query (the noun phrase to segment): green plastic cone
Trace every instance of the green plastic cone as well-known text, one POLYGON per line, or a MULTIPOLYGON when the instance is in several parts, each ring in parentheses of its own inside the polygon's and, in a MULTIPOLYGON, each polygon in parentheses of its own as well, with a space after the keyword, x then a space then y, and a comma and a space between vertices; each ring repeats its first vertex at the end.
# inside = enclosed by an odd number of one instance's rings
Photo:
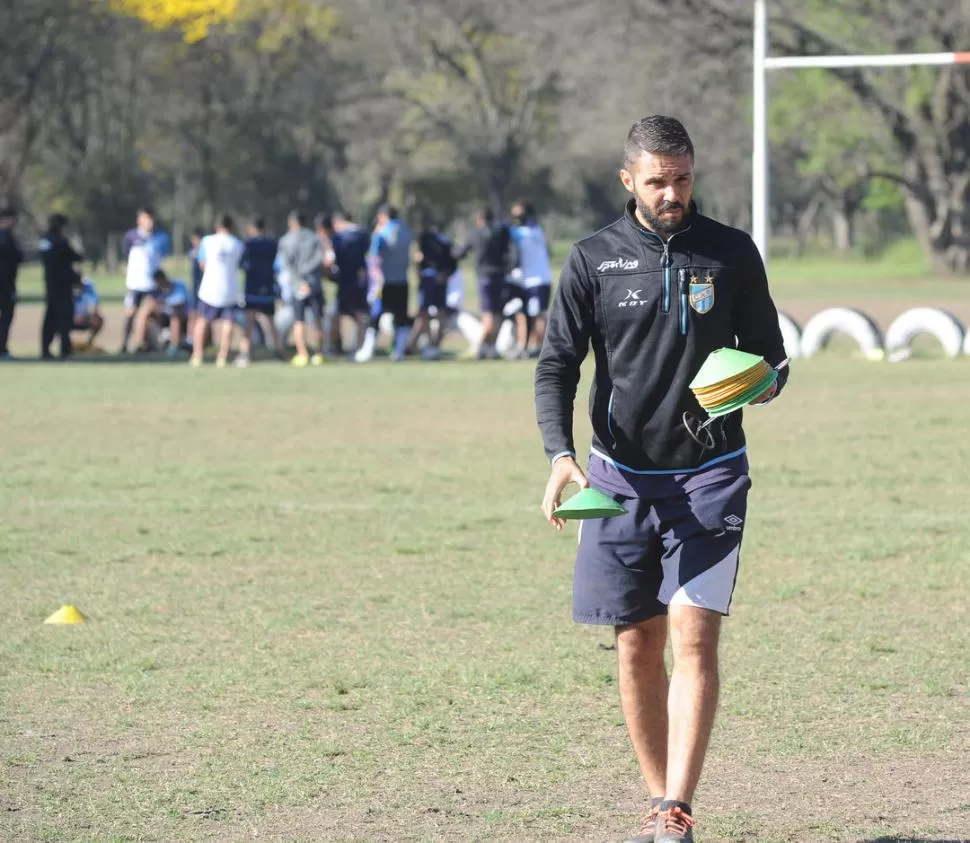
POLYGON ((592 488, 586 488, 577 493, 555 510, 553 514, 557 517, 568 520, 577 520, 609 517, 625 513, 625 508, 603 492, 592 488))
POLYGON ((761 381, 745 393, 727 404, 717 406, 706 410, 707 414, 710 418, 714 418, 728 414, 741 408, 757 398, 778 380, 778 372, 772 369, 771 372, 761 381))
POLYGON ((690 389, 702 389, 736 377, 763 362, 763 357, 727 347, 713 351, 707 358, 698 373, 689 385, 690 389))

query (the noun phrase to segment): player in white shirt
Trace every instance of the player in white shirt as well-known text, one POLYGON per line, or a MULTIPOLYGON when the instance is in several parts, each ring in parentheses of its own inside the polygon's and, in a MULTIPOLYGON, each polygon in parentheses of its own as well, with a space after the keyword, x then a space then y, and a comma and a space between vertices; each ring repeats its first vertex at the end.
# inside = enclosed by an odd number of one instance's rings
POLYGON ((198 314, 194 326, 193 351, 190 364, 199 367, 202 363, 206 330, 213 322, 222 321, 216 363, 220 367, 225 366, 231 345, 235 311, 238 307, 240 298, 238 278, 244 247, 243 242, 233 235, 234 224, 230 215, 222 215, 217 222, 214 234, 208 235, 201 243, 203 274, 198 295, 198 314))
POLYGON ((519 266, 515 274, 524 294, 523 309, 516 316, 518 331, 518 343, 521 353, 536 356, 541 348, 544 336, 546 316, 551 296, 551 270, 548 247, 543 229, 536 220, 534 209, 528 203, 518 202, 510 210, 515 223, 511 233, 519 254, 519 266))
POLYGON ((126 264, 125 322, 121 353, 126 353, 136 314, 145 299, 151 296, 155 290, 154 273, 159 268, 168 248, 168 240, 157 231, 153 211, 147 207, 139 210, 136 219, 136 227, 126 233, 122 246, 122 254, 126 264))

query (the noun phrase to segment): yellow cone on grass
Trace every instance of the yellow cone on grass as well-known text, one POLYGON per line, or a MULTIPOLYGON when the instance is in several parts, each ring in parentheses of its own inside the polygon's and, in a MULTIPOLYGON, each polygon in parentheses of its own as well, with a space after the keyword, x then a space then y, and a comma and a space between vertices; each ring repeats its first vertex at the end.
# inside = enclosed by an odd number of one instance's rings
POLYGON ((86 618, 75 606, 67 604, 63 606, 44 621, 45 624, 77 624, 86 622, 86 618))

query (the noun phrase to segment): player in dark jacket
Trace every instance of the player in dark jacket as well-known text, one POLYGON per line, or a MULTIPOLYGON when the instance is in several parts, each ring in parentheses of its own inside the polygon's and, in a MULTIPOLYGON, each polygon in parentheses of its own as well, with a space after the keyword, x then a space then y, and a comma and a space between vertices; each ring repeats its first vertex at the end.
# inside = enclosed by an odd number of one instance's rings
POLYGON ((552 470, 543 501, 544 515, 560 530, 564 523, 553 514, 566 484, 593 485, 624 505, 626 514, 584 522, 575 569, 573 616, 577 622, 613 625, 616 629, 621 697, 631 739, 653 802, 636 841, 691 841, 693 821, 691 805, 714 719, 718 688, 717 643, 721 618, 728 613, 737 573, 749 482, 740 411, 709 423, 688 386, 709 354, 719 347, 736 347, 762 356, 781 373, 776 386, 757 401, 768 402, 785 383, 788 369, 777 313, 770 295, 762 259, 749 235, 700 215, 692 202, 694 149, 685 128, 673 118, 654 116, 638 122, 628 134, 621 180, 632 198, 620 220, 574 245, 560 277, 535 378, 537 417, 552 470), (577 462, 573 438, 573 406, 582 363, 591 346, 596 362, 589 404, 593 430, 588 479, 577 462), (664 663, 668 617, 675 662, 669 685, 664 663))
POLYGON ((14 208, 5 208, 0 211, 0 360, 9 358, 8 337, 16 305, 16 281, 20 266, 25 258, 13 231, 19 216, 14 208))
POLYGON ((44 359, 53 359, 49 348, 56 335, 60 335, 60 355, 63 360, 71 356, 71 343, 70 336, 73 324, 74 287, 82 282, 74 266, 84 259, 69 243, 66 236, 68 218, 61 214, 54 214, 50 217, 47 231, 40 240, 39 249, 44 271, 46 302, 46 307, 43 324, 41 352, 44 359))

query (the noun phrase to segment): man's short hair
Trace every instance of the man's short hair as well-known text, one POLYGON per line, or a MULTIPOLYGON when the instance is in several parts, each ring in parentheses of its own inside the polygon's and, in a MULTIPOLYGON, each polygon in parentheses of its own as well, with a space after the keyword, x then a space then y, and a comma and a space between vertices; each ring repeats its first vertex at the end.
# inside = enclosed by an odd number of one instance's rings
POLYGON ((379 213, 383 213, 391 220, 395 220, 399 219, 399 211, 394 205, 384 204, 379 209, 379 213))
POLYGON ((168 277, 166 273, 163 269, 159 268, 154 271, 153 276, 153 280, 157 283, 168 281, 168 277))
POLYGON ((314 218, 314 225, 316 229, 320 229, 329 230, 332 215, 328 213, 317 213, 314 218))
POLYGON ((301 227, 306 227, 307 218, 305 214, 299 211, 293 210, 288 216, 288 221, 297 223, 301 227))
POLYGON ((266 225, 265 219, 261 215, 257 215, 251 220, 251 224, 253 228, 260 232, 265 231, 266 225))
POLYGON ((137 215, 141 215, 143 214, 148 216, 154 220, 155 218, 155 214, 153 208, 150 206, 146 205, 142 206, 138 209, 137 215))
POLYGON ((227 213, 218 215, 217 222, 218 227, 225 229, 227 231, 232 231, 234 227, 234 221, 231 215, 227 213))
POLYGON ((628 134, 624 149, 624 165, 630 167, 644 152, 655 155, 689 155, 692 161, 694 157, 694 147, 687 131, 681 122, 675 118, 662 115, 651 115, 643 118, 632 126, 628 134))
POLYGON ((193 235, 201 239, 205 237, 207 233, 205 229, 200 226, 198 226, 193 229, 193 235))

